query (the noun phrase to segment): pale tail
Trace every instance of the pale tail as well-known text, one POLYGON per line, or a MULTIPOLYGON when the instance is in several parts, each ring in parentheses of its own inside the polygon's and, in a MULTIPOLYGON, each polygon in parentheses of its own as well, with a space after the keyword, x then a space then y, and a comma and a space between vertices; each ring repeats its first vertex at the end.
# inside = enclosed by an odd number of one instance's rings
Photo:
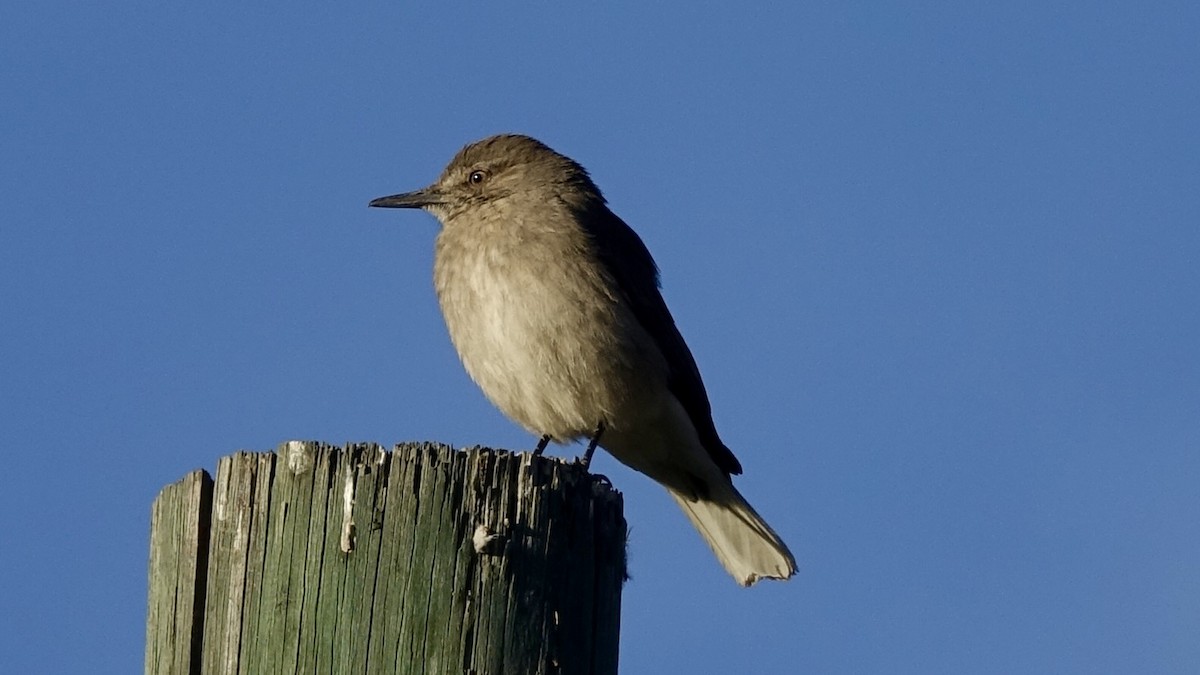
POLYGON ((707 499, 692 501, 668 488, 669 492, 704 538, 724 567, 742 586, 749 586, 762 578, 785 579, 795 574, 795 561, 787 546, 732 485, 718 487, 707 499))

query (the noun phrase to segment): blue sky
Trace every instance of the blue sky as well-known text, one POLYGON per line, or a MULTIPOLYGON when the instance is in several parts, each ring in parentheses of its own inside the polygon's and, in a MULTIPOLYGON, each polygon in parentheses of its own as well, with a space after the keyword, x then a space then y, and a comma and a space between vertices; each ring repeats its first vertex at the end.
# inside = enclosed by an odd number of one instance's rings
POLYGON ((532 134, 583 163, 660 262, 666 298, 704 373, 719 430, 747 469, 737 484, 791 545, 801 571, 792 581, 738 589, 660 488, 600 453, 594 467, 625 493, 633 578, 624 591, 622 667, 628 673, 1192 673, 1200 671, 1200 80, 1200 10, 1195 3, 812 3, 774 7, 703 3, 605 3, 603 7, 232 4, 194 6, 10 2, 0 26, 0 419, 6 464, 0 475, 0 652, 5 672, 128 673, 141 669, 149 508, 158 488, 237 449, 266 450, 287 439, 443 442, 529 449, 535 441, 493 409, 464 374, 446 335, 431 287, 433 217, 367 209, 368 199, 428 184, 462 144, 503 130, 532 134))

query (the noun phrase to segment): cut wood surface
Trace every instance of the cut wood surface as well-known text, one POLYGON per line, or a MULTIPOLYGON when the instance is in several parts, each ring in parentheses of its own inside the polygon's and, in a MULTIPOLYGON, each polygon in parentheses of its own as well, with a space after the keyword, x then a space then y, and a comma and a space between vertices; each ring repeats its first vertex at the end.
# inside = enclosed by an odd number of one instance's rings
POLYGON ((557 459, 478 448, 461 451, 435 444, 401 444, 389 453, 373 443, 338 447, 306 442, 288 442, 272 453, 239 453, 220 459, 215 482, 201 470, 164 489, 153 504, 145 673, 531 673, 617 673, 620 592, 625 576, 625 531, 620 494, 576 464, 557 459))

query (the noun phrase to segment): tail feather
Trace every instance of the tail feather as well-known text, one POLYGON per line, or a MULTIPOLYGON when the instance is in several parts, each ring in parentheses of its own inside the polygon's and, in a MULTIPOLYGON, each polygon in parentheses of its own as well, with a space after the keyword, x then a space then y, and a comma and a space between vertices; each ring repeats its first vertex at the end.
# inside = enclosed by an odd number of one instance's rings
POLYGON ((703 498, 692 499, 668 487, 668 491, 706 541, 726 570, 743 586, 748 586, 763 578, 787 579, 796 572, 795 560, 782 540, 731 484, 703 498))

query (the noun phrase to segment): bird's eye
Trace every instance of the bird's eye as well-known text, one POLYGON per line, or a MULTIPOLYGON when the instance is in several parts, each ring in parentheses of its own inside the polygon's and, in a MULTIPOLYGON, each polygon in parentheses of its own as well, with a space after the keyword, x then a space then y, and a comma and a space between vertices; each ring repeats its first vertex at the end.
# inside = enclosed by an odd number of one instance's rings
POLYGON ((487 173, 481 170, 476 170, 470 174, 468 179, 471 184, 477 185, 483 183, 487 177, 487 173))

